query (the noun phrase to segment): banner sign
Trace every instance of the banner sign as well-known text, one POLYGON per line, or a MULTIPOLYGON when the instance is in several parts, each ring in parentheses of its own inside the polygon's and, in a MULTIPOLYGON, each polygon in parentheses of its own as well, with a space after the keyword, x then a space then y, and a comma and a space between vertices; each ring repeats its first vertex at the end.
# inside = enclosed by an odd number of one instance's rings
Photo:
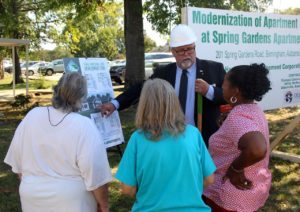
POLYGON ((198 39, 196 44, 197 58, 212 60, 223 63, 226 71, 235 66, 240 65, 248 65, 252 63, 264 63, 270 71, 269 76, 271 83, 272 90, 268 92, 259 104, 265 109, 272 109, 292 106, 300 104, 300 16, 270 14, 210 9, 188 7, 182 9, 182 22, 190 26, 195 32, 198 39))
POLYGON ((114 97, 113 88, 109 72, 109 68, 107 60, 104 58, 63 58, 65 70, 67 72, 73 72, 75 71, 80 73, 86 78, 87 82, 88 95, 85 102, 83 104, 80 114, 90 117, 96 125, 104 141, 104 144, 107 148, 118 145, 124 142, 124 138, 121 125, 119 116, 117 110, 108 117, 102 116, 99 110, 99 106, 104 103, 111 101, 114 97))

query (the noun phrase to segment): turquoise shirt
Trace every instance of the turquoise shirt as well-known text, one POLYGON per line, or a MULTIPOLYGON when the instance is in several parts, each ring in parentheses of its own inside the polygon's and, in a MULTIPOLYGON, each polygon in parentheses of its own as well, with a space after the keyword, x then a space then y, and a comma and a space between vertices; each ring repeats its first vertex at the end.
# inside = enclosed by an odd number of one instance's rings
POLYGON ((175 137, 166 132, 164 133, 159 141, 152 141, 148 139, 143 132, 139 130, 133 133, 130 139, 117 171, 116 178, 126 185, 137 187, 136 200, 132 209, 134 211, 189 211, 210 211, 210 208, 202 201, 201 197, 203 190, 203 181, 204 177, 210 176, 216 169, 212 159, 197 128, 187 124, 185 131, 180 136, 175 137))

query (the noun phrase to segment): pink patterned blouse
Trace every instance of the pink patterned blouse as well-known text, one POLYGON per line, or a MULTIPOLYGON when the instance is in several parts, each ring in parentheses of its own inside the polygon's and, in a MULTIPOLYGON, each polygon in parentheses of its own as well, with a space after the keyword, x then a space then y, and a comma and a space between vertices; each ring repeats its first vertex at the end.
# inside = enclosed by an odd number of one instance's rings
POLYGON ((220 128, 209 140, 209 151, 217 167, 217 171, 215 173, 215 183, 204 190, 204 195, 215 202, 219 206, 228 210, 237 211, 255 211, 263 206, 268 197, 271 184, 271 174, 268 169, 270 149, 269 146, 269 134, 268 125, 264 113, 257 104, 243 104, 234 107, 220 128), (246 178, 252 181, 253 187, 249 190, 240 190, 235 187, 227 180, 223 184, 222 178, 233 161, 239 156, 241 152, 238 148, 239 139, 245 134, 254 131, 258 131, 263 134, 267 143, 267 153, 264 159, 255 164, 244 169, 246 178))

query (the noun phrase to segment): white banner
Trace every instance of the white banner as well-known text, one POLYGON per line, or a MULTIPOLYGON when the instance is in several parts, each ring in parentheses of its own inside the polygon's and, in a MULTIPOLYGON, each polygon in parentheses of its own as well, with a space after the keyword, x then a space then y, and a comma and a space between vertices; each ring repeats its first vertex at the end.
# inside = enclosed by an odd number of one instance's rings
POLYGON ((124 138, 118 112, 117 110, 108 117, 103 117, 99 111, 99 106, 104 103, 111 101, 114 97, 113 88, 109 72, 108 61, 104 58, 63 58, 65 70, 67 72, 71 72, 75 71, 80 73, 86 78, 87 82, 88 95, 86 100, 83 104, 82 108, 80 112, 81 114, 89 117, 93 120, 101 135, 104 141, 104 144, 107 148, 118 145, 124 142, 124 138))
POLYGON ((237 65, 248 65, 252 63, 264 63, 270 71, 269 75, 272 85, 272 90, 268 92, 259 104, 265 109, 272 109, 297 105, 300 103, 300 16, 282 15, 234 11, 210 9, 188 7, 182 9, 182 22, 194 29, 198 39, 196 45, 197 57, 201 59, 205 59, 217 61, 223 63, 226 71, 237 65))

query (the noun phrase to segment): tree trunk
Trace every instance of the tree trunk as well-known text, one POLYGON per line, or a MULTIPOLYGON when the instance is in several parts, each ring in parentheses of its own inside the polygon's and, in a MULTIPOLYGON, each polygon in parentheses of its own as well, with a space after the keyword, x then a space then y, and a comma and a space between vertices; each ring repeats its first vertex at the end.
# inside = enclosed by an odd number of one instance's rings
MULTIPOLYGON (((16 47, 12 47, 16 50, 14 51, 15 53, 15 83, 17 84, 22 83, 24 82, 21 77, 21 73, 20 66, 19 58, 18 54, 17 49, 16 47)), ((18 18, 16 18, 15 21, 15 27, 14 27, 12 32, 13 36, 13 38, 18 39, 20 39, 19 33, 18 28, 19 30, 19 22, 18 18)), ((17 1, 11 1, 11 6, 13 14, 15 14, 15 18, 16 17, 18 17, 19 11, 19 2, 17 1)))
POLYGON ((4 59, 0 54, 0 79, 4 79, 4 72, 3 59, 4 59))
POLYGON ((145 76, 144 53, 144 46, 143 23, 143 15, 142 0, 124 0, 124 10, 125 12, 124 16, 125 22, 125 31, 124 29, 125 37, 126 59, 125 87, 127 88, 135 84, 144 80, 145 76))
POLYGON ((21 72, 19 58, 18 54, 17 49, 16 47, 12 47, 15 48, 15 82, 16 84, 23 83, 24 83, 24 81, 21 77, 21 72))

